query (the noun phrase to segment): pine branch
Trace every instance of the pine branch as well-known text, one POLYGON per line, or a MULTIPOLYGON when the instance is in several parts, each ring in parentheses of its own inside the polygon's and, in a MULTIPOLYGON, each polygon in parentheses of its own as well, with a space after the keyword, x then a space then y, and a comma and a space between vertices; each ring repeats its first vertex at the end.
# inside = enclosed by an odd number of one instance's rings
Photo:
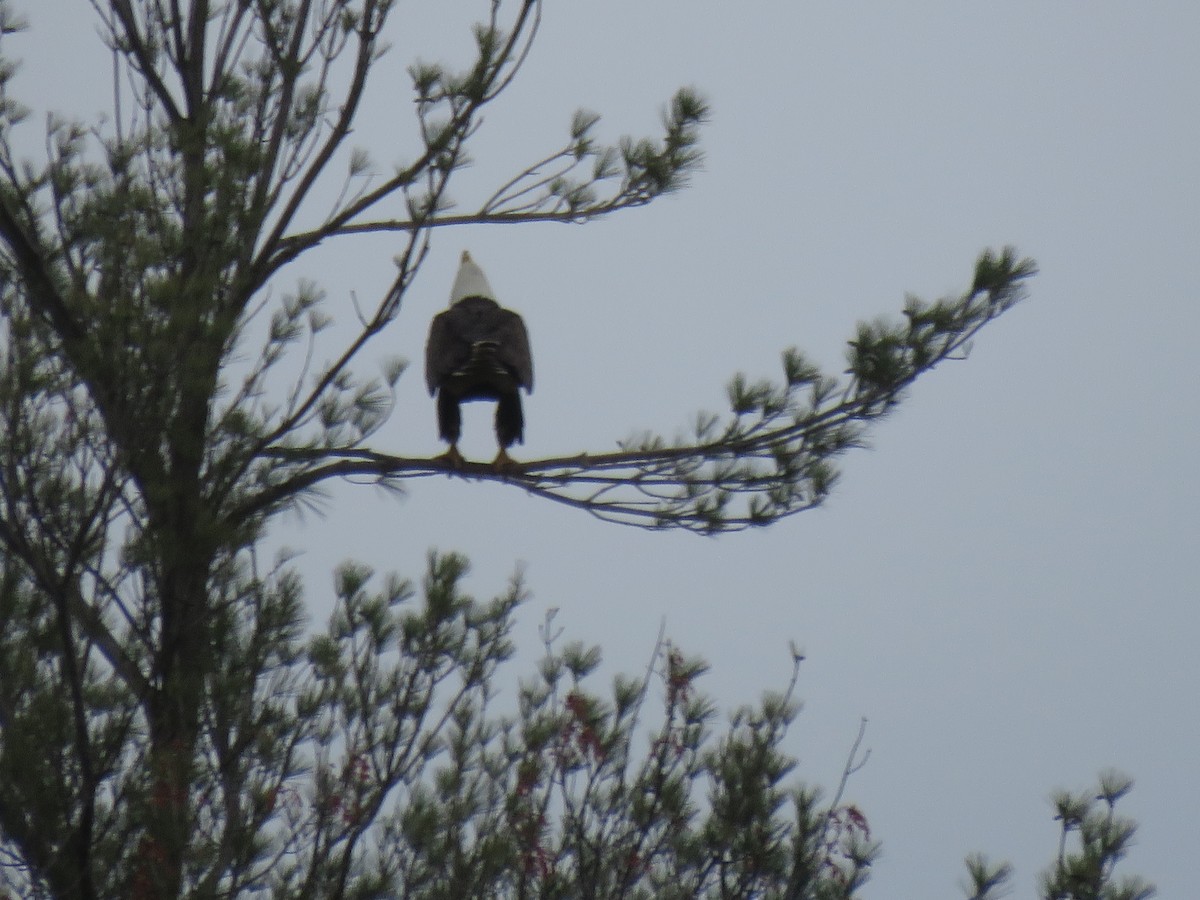
POLYGON ((1033 262, 1006 248, 1001 254, 983 253, 977 263, 972 287, 961 296, 926 304, 910 298, 901 323, 862 324, 848 346, 849 378, 841 383, 822 375, 793 349, 783 354, 783 383, 749 383, 740 375, 729 384, 732 417, 698 416, 693 439, 671 443, 650 435, 614 451, 528 461, 498 470, 483 462, 454 466, 444 458, 413 459, 360 448, 291 448, 276 444, 262 450, 263 458, 277 461, 294 471, 238 504, 230 517, 258 516, 330 478, 364 476, 386 482, 441 473, 510 484, 531 494, 583 510, 604 520, 653 529, 676 528, 711 534, 765 525, 821 504, 838 476, 832 462, 851 448, 861 446, 864 427, 888 415, 916 379, 946 360, 961 359, 978 331, 1021 299, 1025 280, 1036 272, 1033 262))

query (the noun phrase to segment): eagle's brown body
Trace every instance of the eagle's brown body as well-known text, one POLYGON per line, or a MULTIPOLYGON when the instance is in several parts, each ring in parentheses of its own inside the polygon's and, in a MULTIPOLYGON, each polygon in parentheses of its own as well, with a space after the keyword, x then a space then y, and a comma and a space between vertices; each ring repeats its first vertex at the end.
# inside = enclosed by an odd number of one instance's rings
POLYGON ((440 437, 451 444, 448 454, 453 461, 461 462, 456 446, 461 434, 460 403, 481 400, 496 400, 495 430, 500 452, 497 461, 506 460, 506 448, 523 440, 525 427, 519 389, 533 390, 533 372, 528 335, 523 321, 517 313, 503 308, 491 297, 490 287, 478 267, 465 252, 449 308, 433 318, 426 347, 426 381, 430 394, 437 397, 437 413, 440 437))

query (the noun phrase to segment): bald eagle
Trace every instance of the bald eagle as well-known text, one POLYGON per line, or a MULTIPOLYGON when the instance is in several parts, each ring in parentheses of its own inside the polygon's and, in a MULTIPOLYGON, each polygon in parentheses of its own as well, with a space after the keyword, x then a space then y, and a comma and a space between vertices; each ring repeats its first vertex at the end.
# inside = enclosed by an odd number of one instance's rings
POLYGON ((519 390, 533 391, 533 370, 527 331, 520 315, 499 306, 483 272, 465 250, 451 291, 450 308, 433 317, 426 347, 426 381, 431 397, 436 395, 439 435, 451 445, 443 458, 457 468, 465 461, 456 447, 461 434, 461 402, 481 400, 496 400, 495 428, 499 451, 493 464, 498 468, 513 464, 506 448, 523 441, 524 420, 519 390))

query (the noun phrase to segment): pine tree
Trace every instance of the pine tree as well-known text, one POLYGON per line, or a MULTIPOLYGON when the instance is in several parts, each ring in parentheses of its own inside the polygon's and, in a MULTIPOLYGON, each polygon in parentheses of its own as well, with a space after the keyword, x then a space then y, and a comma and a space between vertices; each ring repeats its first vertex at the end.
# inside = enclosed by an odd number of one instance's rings
MULTIPOLYGON (((17 897, 853 897, 877 851, 861 811, 786 781, 793 767, 780 745, 796 709, 790 688, 738 713, 718 737, 713 707, 696 686, 704 665, 664 643, 644 678, 619 680, 608 697, 588 687, 599 652, 546 635, 546 653, 514 719, 492 713, 492 679, 511 654, 512 615, 524 592, 519 580, 489 603, 462 594, 463 558, 433 554, 422 587, 347 563, 337 573, 339 606, 326 631, 308 632, 299 578, 286 558, 265 564, 256 553, 272 521, 331 479, 367 473, 386 485, 445 469, 438 460, 401 457, 372 445, 402 365, 371 377, 355 369, 364 349, 394 321, 439 229, 464 223, 582 222, 646 204, 683 186, 700 161, 698 138, 708 107, 695 90, 680 90, 666 106, 661 136, 600 143, 594 114, 576 113, 561 147, 540 155, 464 214, 450 209, 447 193, 485 110, 518 75, 544 14, 540 0, 490 3, 467 68, 415 62, 410 69, 418 139, 409 161, 375 182, 369 152, 350 140, 397 5, 389 0, 94 0, 120 92, 109 122, 50 121, 45 159, 23 160, 13 147, 24 116, 16 72, 23 24, 9 3, 0 2, 0 622, 0 888, 17 897), (320 284, 280 290, 281 274, 323 242, 391 232, 402 244, 394 277, 362 314, 361 328, 327 367, 289 382, 285 367, 327 323, 320 284), (333 210, 314 214, 316 190, 345 178, 333 210), (231 365, 265 319, 265 338, 246 368, 231 365)), ((510 472, 468 471, 621 523, 714 532, 769 523, 822 502, 836 475, 833 465, 924 371, 959 355, 982 327, 1016 303, 1034 264, 1007 250, 982 253, 964 293, 930 303, 911 299, 897 322, 860 325, 850 345, 848 379, 824 376, 796 350, 785 351, 779 383, 731 381, 729 416, 699 415, 692 440, 672 443, 653 436, 613 451, 522 463, 510 472)), ((1081 863, 1061 854, 1046 896, 1103 897, 1119 848, 1083 807, 1070 820, 1086 840, 1081 863)), ((979 897, 999 878, 980 861, 979 897)))

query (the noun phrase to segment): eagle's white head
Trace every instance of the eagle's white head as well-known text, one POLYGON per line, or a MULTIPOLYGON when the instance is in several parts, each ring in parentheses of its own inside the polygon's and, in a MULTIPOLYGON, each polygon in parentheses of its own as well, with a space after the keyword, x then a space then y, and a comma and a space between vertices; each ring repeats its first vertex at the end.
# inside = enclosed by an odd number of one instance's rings
POLYGON ((449 303, 450 307, 466 297, 477 296, 497 300, 484 273, 471 257, 468 251, 463 250, 461 262, 452 287, 449 303))

